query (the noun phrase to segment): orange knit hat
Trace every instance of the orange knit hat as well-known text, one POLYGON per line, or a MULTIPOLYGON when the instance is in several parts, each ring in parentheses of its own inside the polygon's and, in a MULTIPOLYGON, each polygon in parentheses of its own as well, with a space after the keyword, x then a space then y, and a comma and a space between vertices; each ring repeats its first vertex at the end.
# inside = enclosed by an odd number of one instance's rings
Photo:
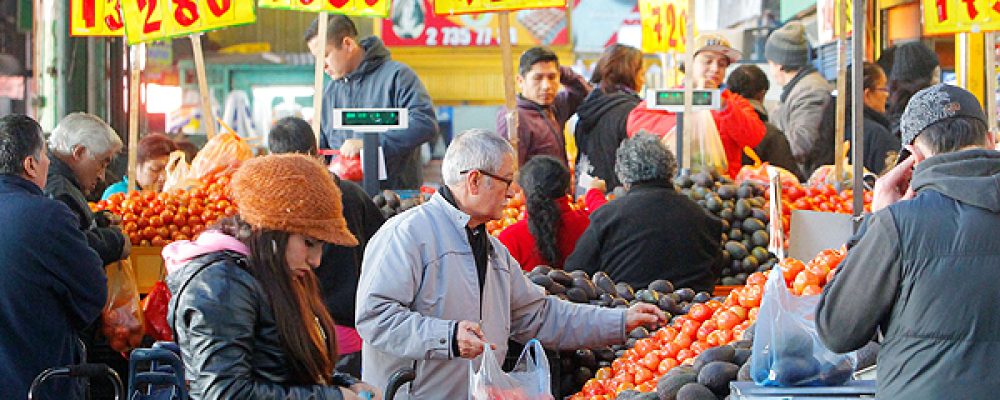
POLYGON ((233 198, 242 219, 255 228, 283 231, 307 236, 329 243, 345 246, 355 246, 359 243, 348 229, 342 210, 341 192, 330 175, 317 160, 300 154, 282 154, 253 158, 243 163, 230 181, 233 198))

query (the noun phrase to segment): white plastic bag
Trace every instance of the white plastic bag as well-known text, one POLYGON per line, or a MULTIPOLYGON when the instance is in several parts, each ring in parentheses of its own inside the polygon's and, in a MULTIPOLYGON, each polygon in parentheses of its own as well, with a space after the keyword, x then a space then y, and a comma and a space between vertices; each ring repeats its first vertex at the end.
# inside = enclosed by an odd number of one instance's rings
MULTIPOLYGON (((693 171, 710 171, 714 170, 723 175, 728 174, 728 164, 725 151, 714 118, 709 110, 693 111, 689 116, 684 117, 684 126, 690 125, 689 134, 683 136, 684 150, 690 152, 690 166, 693 171)), ((675 126, 661 138, 662 143, 676 155, 677 154, 676 143, 677 126, 675 126)), ((683 160, 678 160, 679 165, 683 160)))
POLYGON ((470 362, 470 399, 477 400, 553 400, 550 385, 550 369, 542 347, 538 340, 532 339, 526 345, 520 356, 516 365, 510 373, 505 373, 502 369, 489 345, 485 346, 480 367, 477 372, 470 362))

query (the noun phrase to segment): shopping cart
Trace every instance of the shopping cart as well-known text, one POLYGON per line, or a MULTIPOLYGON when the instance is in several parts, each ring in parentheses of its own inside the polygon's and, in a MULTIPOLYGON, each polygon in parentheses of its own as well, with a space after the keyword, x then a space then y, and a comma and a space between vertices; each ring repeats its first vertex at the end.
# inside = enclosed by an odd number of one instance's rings
POLYGON ((80 364, 49 368, 38 375, 33 381, 29 388, 27 399, 32 400, 36 397, 36 392, 47 380, 57 377, 81 378, 92 379, 106 377, 111 381, 114 389, 116 400, 120 400, 123 389, 123 385, 119 375, 112 369, 105 364, 85 364, 80 364))
MULTIPOLYGON (((404 385, 414 380, 415 378, 415 371, 409 367, 405 367, 395 371, 390 377, 386 389, 384 399, 387 400, 393 400, 398 390, 404 385)), ((365 400, 372 400, 372 394, 364 391, 360 396, 365 400)))
POLYGON ((133 350, 130 356, 129 365, 128 394, 130 400, 188 400, 188 395, 184 375, 184 367, 179 355, 179 349, 175 343, 162 341, 156 343, 150 348, 142 348, 133 350), (139 370, 148 363, 148 370, 139 370))

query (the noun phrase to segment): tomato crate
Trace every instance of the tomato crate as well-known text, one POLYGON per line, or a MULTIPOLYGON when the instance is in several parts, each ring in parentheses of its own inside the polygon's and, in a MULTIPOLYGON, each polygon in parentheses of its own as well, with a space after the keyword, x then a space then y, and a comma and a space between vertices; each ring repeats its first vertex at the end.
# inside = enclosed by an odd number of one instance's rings
POLYGON ((133 246, 130 255, 130 262, 133 268, 135 275, 139 292, 143 295, 148 293, 156 282, 164 279, 166 275, 162 253, 163 247, 151 246, 133 246))

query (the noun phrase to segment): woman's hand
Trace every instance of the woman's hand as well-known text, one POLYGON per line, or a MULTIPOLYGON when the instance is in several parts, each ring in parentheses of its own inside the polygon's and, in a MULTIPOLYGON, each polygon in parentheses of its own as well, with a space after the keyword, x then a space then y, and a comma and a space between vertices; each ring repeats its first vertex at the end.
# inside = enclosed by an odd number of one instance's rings
POLYGON ((367 383, 363 382, 359 382, 349 388, 350 390, 356 393, 360 396, 366 392, 371 393, 370 400, 379 400, 383 399, 381 390, 367 383))

